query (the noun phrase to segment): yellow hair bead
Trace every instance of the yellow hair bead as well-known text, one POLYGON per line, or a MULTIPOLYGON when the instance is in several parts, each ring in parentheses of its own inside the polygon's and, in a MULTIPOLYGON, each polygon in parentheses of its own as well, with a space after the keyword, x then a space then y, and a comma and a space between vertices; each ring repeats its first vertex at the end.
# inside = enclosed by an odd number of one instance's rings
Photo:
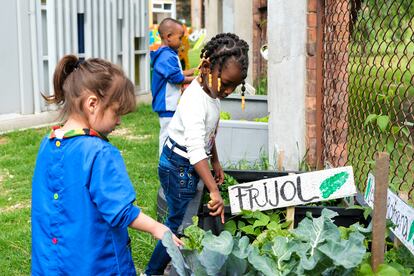
POLYGON ((218 78, 218 82, 217 91, 219 92, 221 89, 221 78, 218 78))
POLYGON ((211 72, 208 76, 208 84, 211 89, 212 86, 212 76, 211 72))

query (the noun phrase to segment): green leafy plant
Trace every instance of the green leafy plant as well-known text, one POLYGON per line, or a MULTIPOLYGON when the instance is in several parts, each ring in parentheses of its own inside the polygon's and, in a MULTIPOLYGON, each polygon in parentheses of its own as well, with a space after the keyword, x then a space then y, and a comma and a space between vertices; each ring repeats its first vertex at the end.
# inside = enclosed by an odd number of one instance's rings
POLYGON ((265 116, 265 117, 256 118, 252 119, 256 122, 268 122, 269 120, 269 116, 265 116))
POLYGON ((231 114, 228 112, 221 111, 220 114, 220 119, 223 120, 231 120, 231 114))
POLYGON ((259 154, 259 159, 254 161, 250 161, 246 159, 241 159, 237 162, 230 162, 223 164, 226 169, 247 170, 268 170, 274 168, 270 165, 268 156, 266 152, 263 148, 261 148, 259 154))
MULTIPOLYGON (((249 238, 239 232, 234 235, 227 231, 223 231, 219 236, 214 236, 210 231, 206 232, 197 246, 187 247, 180 251, 173 243, 170 232, 163 239, 163 243, 171 257, 173 265, 181 275, 292 275, 350 275, 356 272, 366 256, 366 249, 364 243, 365 238, 361 231, 362 227, 355 225, 349 232, 346 239, 342 237, 340 230, 335 225, 332 220, 337 214, 329 209, 323 209, 321 217, 317 218, 308 217, 298 224, 297 229, 291 230, 287 235, 283 232, 261 243, 249 242, 249 238)), ((246 214, 249 219, 254 219, 252 231, 256 234, 255 228, 267 226, 271 223, 271 219, 262 213, 253 212, 246 214)))
POLYGON ((286 216, 285 211, 278 210, 266 211, 265 212, 244 210, 242 213, 225 223, 225 230, 228 231, 234 235, 239 234, 243 236, 247 236, 252 243, 261 250, 263 245, 277 236, 281 236, 285 237, 291 235, 288 230, 290 222, 286 222, 285 218, 286 216))
MULTIPOLYGON (((225 173, 224 176, 224 180, 222 184, 218 186, 220 192, 225 205, 228 205, 230 202, 229 203, 228 187, 238 184, 237 180, 230 175, 225 173)), ((203 203, 206 204, 207 204, 210 199, 209 195, 208 193, 204 193, 203 199, 203 203)))
POLYGON ((389 125, 390 121, 390 119, 388 115, 376 114, 369 114, 366 119, 364 123, 364 127, 365 126, 370 123, 371 124, 377 123, 376 124, 382 132, 385 132, 387 129, 389 125))

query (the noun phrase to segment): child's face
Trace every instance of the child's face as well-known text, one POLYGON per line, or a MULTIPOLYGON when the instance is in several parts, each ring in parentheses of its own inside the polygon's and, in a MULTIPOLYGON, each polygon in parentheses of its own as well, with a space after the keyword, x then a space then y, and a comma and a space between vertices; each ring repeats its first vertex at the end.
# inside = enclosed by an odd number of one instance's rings
POLYGON ((181 45, 182 38, 184 34, 184 30, 182 26, 177 24, 174 24, 172 30, 167 34, 166 41, 168 46, 176 50, 178 50, 181 45))
POLYGON ((239 64, 233 60, 229 60, 222 68, 221 77, 221 84, 220 91, 218 91, 218 65, 213 72, 212 87, 213 90, 219 99, 223 99, 232 93, 236 88, 238 86, 242 83, 243 79, 242 72, 239 64))

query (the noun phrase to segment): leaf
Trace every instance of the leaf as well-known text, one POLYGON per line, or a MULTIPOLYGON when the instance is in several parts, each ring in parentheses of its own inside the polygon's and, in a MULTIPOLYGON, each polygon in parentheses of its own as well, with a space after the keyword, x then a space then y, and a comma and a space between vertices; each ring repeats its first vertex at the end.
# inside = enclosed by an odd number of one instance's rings
POLYGON ((365 126, 369 123, 371 123, 379 116, 376 114, 369 114, 364 123, 364 127, 365 126))
POLYGON ((386 150, 390 155, 394 149, 394 143, 393 141, 389 139, 386 144, 386 150))
POLYGON ((377 117, 377 124, 382 132, 384 132, 386 130, 390 120, 388 115, 381 115, 377 117))
POLYGON ((316 266, 321 260, 324 256, 319 251, 315 250, 312 255, 308 256, 306 253, 306 251, 300 251, 296 253, 300 256, 300 260, 299 265, 302 269, 307 270, 313 270, 316 266))
POLYGON ((244 236, 234 244, 233 250, 232 254, 237 257, 241 259, 247 258, 249 253, 250 248, 249 245, 249 241, 248 237, 244 236))
POLYGON ((374 275, 371 265, 367 263, 365 263, 361 265, 359 269, 358 274, 360 276, 374 276, 374 275))
POLYGON ((319 188, 323 198, 325 199, 328 198, 335 192, 341 188, 346 182, 349 176, 349 172, 340 172, 326 179, 320 184, 319 188))
POLYGON ((395 135, 399 133, 397 132, 399 132, 401 128, 397 126, 392 126, 391 129, 391 133, 395 135))
POLYGON ((338 266, 342 266, 347 269, 353 268, 357 266, 361 263, 366 251, 363 243, 364 239, 364 236, 358 232, 351 232, 348 240, 327 240, 327 242, 319 247, 318 246, 318 250, 325 254, 328 257, 332 259, 334 264, 338 266))
POLYGON ((166 231, 162 239, 162 243, 166 248, 167 252, 171 258, 172 264, 178 273, 178 274, 184 276, 189 274, 186 271, 184 259, 178 247, 174 244, 172 236, 172 234, 170 231, 166 231))
POLYGON ((199 253, 202 249, 202 245, 201 243, 204 237, 205 231, 202 229, 198 227, 198 218, 199 217, 195 216, 191 219, 193 220, 193 224, 188 227, 184 230, 184 235, 187 236, 182 238, 182 239, 184 243, 184 248, 191 250, 195 249, 199 251, 199 253))
POLYGON ((256 234, 254 230, 253 225, 249 225, 242 227, 239 229, 247 234, 254 235, 256 236, 256 234))
POLYGON ((262 226, 266 226, 269 222, 270 220, 269 216, 264 215, 254 222, 253 227, 254 228, 262 226))
POLYGON ((211 233, 211 231, 206 232, 206 233, 202 242, 202 245, 206 248, 213 251, 219 252, 224 255, 228 255, 232 252, 233 246, 233 238, 231 234, 227 231, 225 231, 221 232, 219 236, 216 236, 211 233))
POLYGON ((221 232, 220 236, 215 236, 209 231, 205 233, 205 235, 202 244, 204 246, 199 256, 200 263, 204 266, 206 270, 208 275, 217 275, 222 268, 228 258, 228 255, 232 252, 233 246, 234 241, 232 236, 229 232, 225 231, 221 232))
POLYGON ((311 219, 307 218, 303 219, 299 224, 297 228, 291 232, 296 236, 298 240, 303 242, 307 246, 307 250, 301 250, 296 252, 301 257, 300 264, 305 270, 312 270, 323 257, 319 251, 318 252, 318 247, 322 245, 326 240, 340 240, 340 233, 336 225, 332 222, 332 218, 336 216, 337 213, 326 208, 323 209, 320 217, 311 219))
POLYGON ((190 250, 182 249, 181 251, 184 257, 186 265, 187 265, 191 272, 191 275, 203 276, 207 276, 207 273, 204 267, 201 263, 199 259, 199 254, 197 250, 190 250))
POLYGON ((380 264, 376 273, 374 274, 377 276, 400 276, 401 274, 398 270, 389 265, 385 264, 380 264))
POLYGON ((289 243, 289 239, 284 237, 277 237, 273 240, 274 242, 272 248, 273 255, 277 257, 278 268, 281 270, 281 263, 284 261, 289 261, 293 252, 294 252, 298 249, 296 245, 298 244, 296 243, 289 243))
POLYGON ((408 128, 406 127, 402 127, 401 130, 405 135, 407 138, 410 137, 410 132, 408 128))
POLYGON ((228 255, 223 255, 218 252, 207 249, 209 248, 204 247, 198 258, 201 264, 202 264, 206 271, 208 275, 217 275, 222 268, 226 261, 228 257, 228 255))
POLYGON ((225 275, 244 275, 248 267, 248 262, 246 258, 242 258, 242 259, 237 257, 232 254, 231 254, 227 260, 225 268, 225 275))
POLYGON ((281 229, 281 224, 278 223, 274 221, 271 221, 266 227, 268 228, 266 229, 273 230, 277 230, 281 229))
POLYGON ((254 268, 262 273, 267 276, 273 276, 280 275, 280 271, 276 270, 276 263, 270 258, 266 256, 263 256, 259 255, 258 249, 254 247, 253 248, 249 253, 248 260, 249 262, 254 268))
POLYGON ((234 236, 237 230, 237 226, 235 221, 231 220, 230 220, 226 222, 224 226, 224 230, 228 231, 229 232, 234 236))

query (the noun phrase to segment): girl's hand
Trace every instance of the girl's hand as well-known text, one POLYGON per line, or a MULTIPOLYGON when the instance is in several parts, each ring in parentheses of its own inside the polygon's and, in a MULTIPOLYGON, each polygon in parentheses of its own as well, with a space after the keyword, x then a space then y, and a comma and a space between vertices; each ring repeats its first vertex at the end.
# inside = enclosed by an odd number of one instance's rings
POLYGON ((209 214, 212 216, 216 216, 220 214, 222 223, 224 224, 224 203, 219 191, 214 191, 216 192, 211 192, 210 195, 211 200, 209 201, 207 205, 208 207, 211 211, 209 214))
MULTIPOLYGON (((155 239, 161 240, 166 232, 169 231, 171 231, 168 227, 163 224, 159 223, 159 227, 155 227, 155 228, 152 234, 155 239)), ((174 234, 172 234, 172 237, 174 242, 177 247, 182 246, 185 244, 174 234)))
POLYGON ((217 185, 221 185, 223 183, 224 179, 224 172, 219 161, 212 161, 212 166, 214 173, 214 179, 217 185))

